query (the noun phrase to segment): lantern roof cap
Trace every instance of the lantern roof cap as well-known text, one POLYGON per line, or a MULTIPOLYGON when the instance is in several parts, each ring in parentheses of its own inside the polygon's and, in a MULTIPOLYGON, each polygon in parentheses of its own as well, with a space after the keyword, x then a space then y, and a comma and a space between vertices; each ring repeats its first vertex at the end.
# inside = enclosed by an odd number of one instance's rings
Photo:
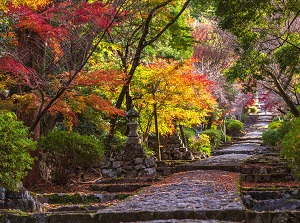
POLYGON ((134 105, 131 105, 130 111, 129 109, 126 113, 127 118, 128 117, 140 117, 140 116, 139 112, 134 109, 134 105))

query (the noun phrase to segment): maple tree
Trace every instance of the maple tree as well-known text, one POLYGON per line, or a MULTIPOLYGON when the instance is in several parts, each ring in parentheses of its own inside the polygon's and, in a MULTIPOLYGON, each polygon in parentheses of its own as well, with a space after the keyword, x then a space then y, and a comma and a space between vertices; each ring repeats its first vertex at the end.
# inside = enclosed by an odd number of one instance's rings
POLYGON ((136 107, 141 114, 140 121, 140 128, 144 137, 144 141, 147 141, 149 133, 155 132, 154 117, 155 113, 154 104, 156 109, 159 126, 159 134, 166 135, 171 133, 176 130, 177 125, 180 125, 190 127, 194 124, 197 124, 204 120, 208 113, 214 110, 216 105, 216 102, 210 91, 211 85, 213 85, 212 81, 207 80, 206 75, 202 75, 193 73, 193 62, 190 60, 185 62, 182 66, 179 62, 162 60, 159 60, 145 66, 140 66, 137 70, 137 75, 133 79, 131 85, 132 97, 137 99, 135 102, 136 107))
POLYGON ((52 2, 54 0, 38 0, 34 1, 28 0, 4 0, 0 1, 0 9, 7 10, 7 5, 11 4, 16 6, 19 5, 27 6, 31 8, 36 9, 40 7, 42 7, 52 2))
POLYGON ((9 90, 9 94, 2 97, 5 101, 16 108, 20 119, 24 120, 26 125, 30 126, 30 130, 37 132, 35 138, 39 137, 39 126, 41 119, 49 114, 50 117, 57 112, 62 113, 66 119, 76 124, 76 115, 72 107, 83 108, 88 105, 97 110, 112 114, 123 114, 117 110, 98 93, 92 91, 90 95, 86 95, 86 99, 79 91, 79 87, 92 85, 102 87, 106 84, 116 83, 115 79, 121 80, 120 72, 112 71, 87 73, 83 68, 94 51, 101 42, 104 36, 120 16, 118 8, 96 1, 92 3, 67 1, 69 2, 53 3, 37 10, 24 6, 9 5, 7 12, 3 12, 2 19, 10 21, 10 25, 3 31, 1 36, 10 35, 10 42, 1 41, 1 63, 0 67, 2 79, 1 86, 2 92, 9 90))
MULTIPOLYGON (((120 25, 113 28, 108 40, 113 45, 117 47, 115 51, 119 58, 118 63, 125 74, 127 78, 125 83, 116 99, 115 106, 117 109, 121 108, 125 97, 126 97, 126 109, 129 110, 132 100, 129 94, 129 85, 143 57, 147 51, 146 48, 149 47, 153 47, 157 41, 158 41, 162 38, 163 34, 170 30, 171 26, 175 24, 178 19, 184 12, 191 0, 164 0, 160 1, 127 1, 124 7, 129 13, 125 22, 120 25)), ((111 128, 108 141, 108 145, 112 142, 117 116, 111 120, 111 128)), ((179 32, 180 32, 180 29, 175 29, 179 32)), ((152 50, 148 48, 148 52, 152 50)))
MULTIPOLYGON (((58 117, 63 115, 65 124, 71 128, 77 122, 79 113, 83 114, 89 113, 93 110, 103 114, 95 116, 100 118, 112 115, 124 115, 123 111, 115 108, 99 89, 106 90, 124 82, 124 78, 121 72, 114 70, 88 72, 85 68, 87 62, 107 33, 122 17, 120 10, 120 5, 98 1, 89 2, 82 1, 55 2, 36 9, 25 5, 7 5, 7 9, 1 13, 1 21, 5 24, 0 34, 0 74, 1 108, 15 110, 19 119, 23 121, 25 125, 29 126, 34 139, 39 139, 41 133, 45 134, 54 127, 58 117)), ((24 185, 31 186, 40 179, 38 162, 36 161, 29 175, 24 181, 24 185)), ((39 151, 32 152, 32 156, 37 156, 39 151)))

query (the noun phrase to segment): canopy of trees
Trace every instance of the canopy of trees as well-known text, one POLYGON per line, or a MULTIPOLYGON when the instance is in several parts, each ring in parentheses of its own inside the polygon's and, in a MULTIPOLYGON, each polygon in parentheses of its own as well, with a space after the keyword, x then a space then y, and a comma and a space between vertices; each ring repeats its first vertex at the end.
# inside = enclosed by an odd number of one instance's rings
POLYGON ((268 91, 280 96, 294 116, 300 116, 296 106, 299 105, 299 71, 300 50, 299 22, 300 6, 299 1, 271 1, 267 0, 245 1, 233 1, 216 1, 216 13, 220 21, 222 28, 229 30, 236 36, 239 46, 236 50, 239 56, 239 58, 231 69, 227 73, 229 80, 238 79, 244 83, 247 90, 252 90, 256 88, 258 83, 263 85, 268 91))
POLYGON ((125 133, 126 124, 122 118, 133 104, 141 113, 140 128, 145 140, 150 133, 155 132, 154 118, 157 114, 159 125, 159 134, 167 134, 173 131, 177 125, 189 127, 206 122, 208 127, 224 118, 226 113, 240 114, 245 106, 253 102, 253 91, 265 92, 262 96, 266 101, 271 98, 277 107, 286 105, 294 116, 298 116, 299 94, 300 50, 299 22, 300 6, 298 1, 244 0, 215 1, 177 0, 154 0, 126 1, 113 0, 93 1, 75 0, 68 1, 46 0, 33 1, 23 0, 6 0, 0 6, 0 109, 16 112, 18 119, 28 126, 33 139, 38 140, 54 128, 94 135, 107 141, 108 149, 113 141, 115 131, 125 133), (241 86, 252 94, 243 95, 241 86), (100 130, 105 133, 100 136, 100 130))

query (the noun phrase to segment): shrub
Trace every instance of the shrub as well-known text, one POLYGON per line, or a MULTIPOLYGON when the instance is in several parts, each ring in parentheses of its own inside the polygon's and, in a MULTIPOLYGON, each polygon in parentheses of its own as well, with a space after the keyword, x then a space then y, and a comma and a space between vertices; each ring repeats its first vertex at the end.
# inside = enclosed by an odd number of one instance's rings
POLYGON ((264 131, 262 135, 262 139, 264 143, 270 146, 274 146, 280 141, 278 131, 274 129, 269 129, 265 131, 264 131))
POLYGON ((4 187, 9 190, 17 190, 17 184, 21 182, 22 178, 24 178, 33 163, 34 159, 31 157, 29 152, 36 149, 36 143, 32 139, 28 138, 28 128, 24 126, 21 121, 17 121, 15 113, 6 112, 2 111, 0 113, 0 173, 0 187, 4 187))
MULTIPOLYGON (((231 142, 231 138, 228 134, 227 136, 226 134, 226 142, 231 142)), ((225 136, 223 136, 222 139, 224 139, 225 139, 225 136)), ((225 140, 224 140, 224 141, 225 141, 225 140)))
POLYGON ((227 120, 225 123, 225 124, 227 131, 228 135, 233 136, 238 136, 242 134, 243 132, 244 127, 243 123, 237 120, 231 119, 233 120, 227 120))
POLYGON ((191 143, 191 140, 193 140, 192 138, 195 136, 196 132, 194 129, 190 128, 184 128, 184 133, 187 140, 187 145, 185 146, 189 147, 191 143))
POLYGON ((295 174, 298 179, 300 179, 300 134, 299 130, 300 126, 300 120, 298 117, 291 125, 289 132, 285 135, 283 140, 282 143, 283 147, 281 151, 281 154, 285 156, 291 163, 291 167, 295 170, 295 174))
POLYGON ((270 123, 268 127, 268 129, 276 129, 276 130, 280 128, 282 126, 283 122, 279 121, 274 121, 270 123))
POLYGON ((249 115, 245 114, 242 114, 241 116, 241 120, 244 124, 249 118, 249 115))
POLYGON ((213 129, 209 129, 204 131, 200 134, 204 134, 209 136, 210 143, 210 147, 214 149, 219 147, 219 146, 221 142, 222 136, 222 132, 219 130, 213 129))
POLYGON ((42 137, 39 143, 39 147, 46 153, 44 162, 50 170, 49 177, 52 182, 63 184, 66 184, 72 176, 76 169, 84 169, 89 167, 94 164, 98 163, 104 155, 104 147, 102 143, 93 136, 86 136, 78 134, 73 132, 63 131, 54 130, 44 137, 42 137))
POLYGON ((209 156, 211 151, 210 148, 210 140, 208 135, 204 134, 200 134, 199 137, 191 137, 190 140, 190 148, 199 152, 203 152, 208 154, 209 156))
POLYGON ((283 121, 281 125, 279 126, 277 130, 279 135, 279 138, 281 139, 285 138, 284 137, 288 132, 291 127, 291 122, 289 121, 283 121))
POLYGON ((278 116, 277 116, 273 118, 272 122, 277 122, 281 120, 282 118, 278 116))
MULTIPOLYGON (((116 131, 114 135, 113 142, 108 145, 107 146, 107 150, 109 151, 113 154, 119 154, 122 149, 124 149, 124 145, 126 144, 126 139, 127 137, 118 131, 116 131)), ((107 139, 108 135, 105 135, 105 136, 101 138, 101 141, 106 142, 107 142, 107 139)))
POLYGON ((250 107, 250 113, 257 113, 258 111, 259 110, 255 107, 250 107))

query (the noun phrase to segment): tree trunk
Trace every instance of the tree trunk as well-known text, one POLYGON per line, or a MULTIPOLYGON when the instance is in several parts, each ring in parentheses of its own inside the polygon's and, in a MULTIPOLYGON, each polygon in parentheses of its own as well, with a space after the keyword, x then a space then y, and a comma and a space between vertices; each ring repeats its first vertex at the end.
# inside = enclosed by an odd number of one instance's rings
MULTIPOLYGON (((32 168, 28 174, 24 179, 23 182, 23 186, 28 189, 30 189, 37 185, 37 184, 44 183, 44 181, 42 177, 41 176, 40 172, 39 159, 35 159, 34 163, 32 167, 32 168)), ((39 153, 40 151, 38 149, 30 153, 31 156, 37 158, 39 157, 39 153)))
MULTIPOLYGON (((34 186, 39 183, 44 182, 40 174, 39 161, 38 156, 39 158, 39 150, 35 150, 35 151, 30 152, 31 157, 36 158, 32 167, 27 176, 24 178, 23 183, 24 187, 28 189, 32 188, 34 186)), ((18 111, 17 112, 17 116, 19 120, 22 120, 25 126, 31 126, 32 122, 35 118, 37 114, 37 110, 34 111, 30 111, 29 114, 26 112, 22 110, 18 111)), ((39 140, 40 136, 40 125, 38 125, 34 130, 31 135, 31 136, 35 141, 39 140)))
POLYGON ((184 130, 182 125, 179 125, 179 127, 182 139, 184 146, 187 147, 187 140, 185 135, 184 130))
POLYGON ((298 110, 296 105, 295 104, 283 88, 280 83, 276 76, 271 72, 266 69, 265 70, 271 77, 272 78, 275 85, 277 89, 279 94, 286 103, 288 106, 291 112, 295 117, 299 117, 300 115, 299 110, 298 110))
POLYGON ((55 127, 57 120, 57 115, 46 115, 48 116, 44 117, 45 121, 46 122, 41 125, 41 135, 47 135, 49 131, 50 131, 55 127))

